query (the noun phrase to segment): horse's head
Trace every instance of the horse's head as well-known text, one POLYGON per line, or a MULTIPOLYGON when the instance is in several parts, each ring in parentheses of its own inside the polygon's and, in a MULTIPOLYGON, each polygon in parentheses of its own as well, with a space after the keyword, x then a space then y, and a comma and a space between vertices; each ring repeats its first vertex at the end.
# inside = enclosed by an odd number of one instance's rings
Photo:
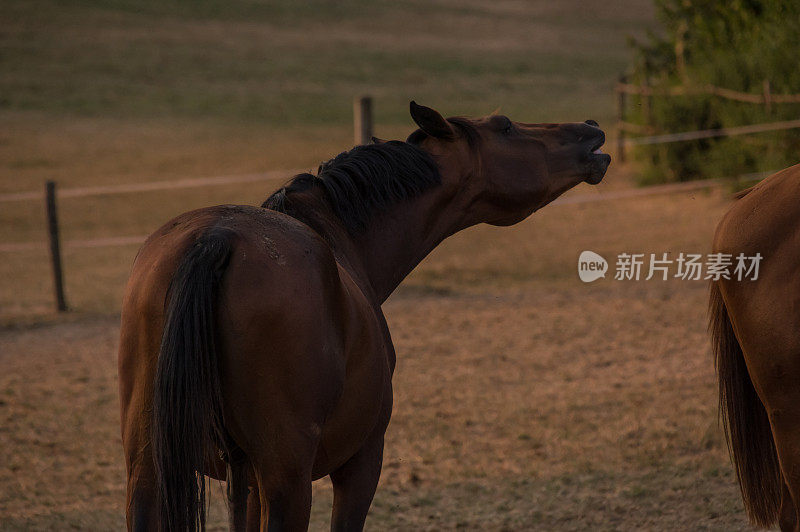
POLYGON ((599 151, 606 137, 596 122, 589 120, 583 123, 537 124, 515 122, 502 115, 493 115, 478 119, 455 118, 445 119, 435 110, 411 102, 411 116, 420 128, 409 137, 409 142, 419 143, 445 165, 457 165, 461 170, 443 175, 444 184, 458 187, 470 200, 470 211, 479 218, 473 221, 501 225, 509 225, 520 221, 567 190, 582 182, 597 184, 602 180, 610 163, 610 156, 599 151))

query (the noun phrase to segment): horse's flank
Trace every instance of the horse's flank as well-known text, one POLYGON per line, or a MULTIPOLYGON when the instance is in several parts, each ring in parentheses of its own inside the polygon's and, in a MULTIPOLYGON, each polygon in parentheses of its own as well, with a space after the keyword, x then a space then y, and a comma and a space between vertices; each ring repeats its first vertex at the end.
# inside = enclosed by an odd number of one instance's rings
POLYGON ((719 381, 720 412, 731 452, 745 508, 752 523, 763 528, 779 524, 782 531, 800 531, 800 434, 800 307, 800 270, 797 265, 800 251, 800 164, 773 175, 742 193, 718 226, 714 241, 714 252, 747 257, 762 256, 757 280, 720 279, 712 284, 709 310, 710 326, 719 381))

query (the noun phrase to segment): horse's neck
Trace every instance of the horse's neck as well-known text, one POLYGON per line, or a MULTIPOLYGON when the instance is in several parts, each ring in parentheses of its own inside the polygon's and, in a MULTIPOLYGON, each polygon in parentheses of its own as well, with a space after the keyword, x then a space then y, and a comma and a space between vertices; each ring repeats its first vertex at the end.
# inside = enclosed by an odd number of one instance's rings
POLYGON ((383 303, 412 270, 444 239, 471 224, 464 222, 464 206, 458 205, 455 192, 436 186, 417 197, 394 206, 372 220, 366 232, 353 240, 367 280, 378 303, 383 303))
POLYGON ((447 185, 442 185, 427 190, 417 197, 403 201, 374 216, 364 233, 354 236, 349 234, 317 190, 310 191, 300 204, 304 206, 299 218, 328 242, 338 263, 347 270, 368 298, 378 305, 382 304, 405 278, 439 243, 452 234, 473 224, 467 217, 468 206, 458 192, 447 185))

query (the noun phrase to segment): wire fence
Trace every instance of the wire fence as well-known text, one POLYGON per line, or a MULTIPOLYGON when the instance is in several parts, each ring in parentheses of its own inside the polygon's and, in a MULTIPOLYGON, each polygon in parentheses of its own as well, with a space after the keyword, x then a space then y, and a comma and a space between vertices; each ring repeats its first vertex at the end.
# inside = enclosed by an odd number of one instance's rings
POLYGON ((617 153, 619 160, 624 162, 626 158, 626 148, 639 145, 649 145, 714 138, 800 128, 800 120, 793 120, 715 129, 661 134, 654 135, 655 130, 651 123, 652 99, 657 96, 687 96, 710 95, 733 101, 763 105, 768 115, 774 104, 800 104, 800 94, 773 94, 769 80, 764 80, 762 84, 762 93, 758 94, 741 92, 709 84, 667 87, 652 87, 648 85, 638 85, 627 83, 624 77, 619 80, 615 88, 617 107, 617 153), (628 95, 640 95, 645 124, 636 124, 625 120, 626 99, 628 95), (628 138, 628 133, 647 136, 628 138))
POLYGON ((723 137, 758 133, 772 131, 800 128, 800 119, 794 120, 757 124, 734 127, 694 131, 651 136, 630 138, 625 140, 625 145, 627 146, 660 144, 708 138, 723 137))
MULTIPOLYGON (((87 187, 74 187, 60 189, 57 194, 59 198, 73 198, 106 195, 172 190, 246 183, 272 180, 308 170, 287 170, 285 171, 270 171, 259 173, 182 179, 167 181, 158 181, 87 187)), ((42 193, 38 191, 29 191, 14 193, 0 194, 0 203, 23 201, 38 200, 42 199, 42 193)))
POLYGON ((760 94, 746 93, 708 84, 688 86, 679 86, 664 88, 656 88, 645 85, 637 85, 626 83, 622 80, 617 86, 617 92, 647 96, 659 95, 668 96, 711 95, 739 102, 769 105, 773 103, 800 103, 800 94, 772 94, 769 80, 763 81, 763 92, 760 94))
MULTIPOLYGON (((144 183, 137 183, 98 187, 65 188, 56 192, 58 198, 72 198, 130 193, 146 191, 174 190, 201 187, 272 180, 302 172, 307 170, 289 170, 285 171, 273 171, 255 174, 225 176, 144 183)), ((576 194, 556 199, 551 205, 564 205, 603 202, 634 197, 676 193, 703 189, 721 185, 727 180, 721 179, 710 179, 646 187, 589 194, 576 194)), ((65 240, 61 243, 65 249, 110 247, 141 244, 149 235, 125 235, 105 238, 65 240)), ((47 241, 36 241, 9 243, 0 243, 0 253, 7 253, 33 251, 43 251, 47 249, 47 241)), ((15 201, 43 200, 45 196, 40 192, 30 192, 0 195, 0 202, 15 201)), ((740 180, 753 180, 763 178, 773 172, 739 175, 740 180)))
MULTIPOLYGON (((140 245, 148 235, 124 235, 92 239, 60 241, 56 203, 61 199, 188 189, 275 180, 287 177, 308 170, 300 169, 245 174, 96 186, 71 187, 60 189, 52 182, 47 182, 45 191, 29 191, 0 194, 0 204, 6 203, 44 200, 48 224, 48 241, 0 243, 0 253, 36 252, 50 250, 56 301, 59 310, 65 310, 60 254, 62 249, 80 249, 140 245)), ((590 194, 575 194, 557 199, 553 205, 564 205, 610 201, 634 197, 685 192, 719 186, 723 180, 706 180, 655 186, 639 189, 632 189, 590 194)), ((714 130, 696 131, 623 139, 617 149, 623 150, 625 145, 656 144, 703 138, 747 134, 800 127, 800 120, 787 121, 714 130)), ((368 143, 373 131, 372 123, 371 98, 361 97, 354 100, 355 140, 359 143, 368 143)), ((737 179, 751 180, 763 178, 767 173, 741 176, 737 179)), ((618 134, 633 126, 618 122, 618 134)), ((621 90, 632 92, 634 86, 624 85, 621 90)), ((625 152, 619 151, 617 157, 625 152)))

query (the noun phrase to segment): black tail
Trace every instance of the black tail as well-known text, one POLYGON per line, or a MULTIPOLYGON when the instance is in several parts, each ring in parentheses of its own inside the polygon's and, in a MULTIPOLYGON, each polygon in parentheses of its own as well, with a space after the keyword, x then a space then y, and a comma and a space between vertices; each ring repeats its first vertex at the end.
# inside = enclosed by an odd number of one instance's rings
POLYGON ((776 523, 779 515, 781 496, 781 473, 767 413, 754 388, 746 366, 743 351, 735 334, 718 285, 712 282, 709 305, 709 326, 712 336, 712 343, 719 380, 719 403, 720 413, 741 491, 743 502, 749 518, 753 524, 768 528, 776 523))
POLYGON ((167 296, 166 316, 154 385, 154 397, 151 433, 156 473, 159 485, 162 529, 171 531, 204 530, 206 507, 206 483, 202 471, 220 449, 225 452, 227 440, 222 421, 222 397, 216 348, 215 304, 218 290, 232 251, 233 232, 223 228, 212 228, 198 238, 181 262, 172 279, 167 296))

